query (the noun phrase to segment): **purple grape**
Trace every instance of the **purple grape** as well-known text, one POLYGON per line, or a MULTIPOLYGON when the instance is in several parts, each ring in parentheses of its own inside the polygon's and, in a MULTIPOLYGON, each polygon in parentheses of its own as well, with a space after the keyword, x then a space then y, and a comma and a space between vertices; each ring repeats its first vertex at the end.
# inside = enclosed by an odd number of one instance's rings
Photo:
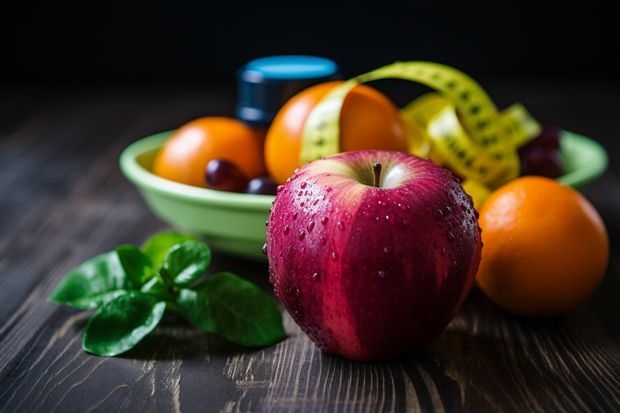
POLYGON ((225 191, 234 192, 244 192, 248 181, 241 171, 231 162, 223 159, 214 159, 209 161, 206 167, 205 177, 208 188, 225 191))
POLYGON ((562 131, 560 127, 553 125, 544 125, 541 131, 535 140, 536 140, 538 145, 550 148, 556 149, 560 149, 560 143, 562 131))
POLYGON ((547 147, 531 147, 520 152, 521 168, 521 175, 537 175, 552 178, 556 178, 560 176, 564 173, 563 168, 563 160, 560 151, 556 149, 547 147))
POLYGON ((542 147, 559 150, 562 131, 560 127, 553 125, 543 125, 540 133, 535 137, 520 148, 522 150, 527 150, 534 147, 542 147))
POLYGON ((277 190, 277 185, 272 179, 267 176, 261 176, 253 178, 249 181, 245 191, 246 193, 255 194, 275 195, 277 190))

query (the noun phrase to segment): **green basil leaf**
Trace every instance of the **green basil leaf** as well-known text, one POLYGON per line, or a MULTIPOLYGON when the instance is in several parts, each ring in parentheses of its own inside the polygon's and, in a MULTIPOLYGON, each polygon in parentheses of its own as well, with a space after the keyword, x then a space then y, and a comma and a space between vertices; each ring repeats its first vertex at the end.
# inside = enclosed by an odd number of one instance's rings
POLYGON ((207 245, 199 241, 186 241, 175 245, 169 250, 163 262, 161 276, 165 277, 164 282, 172 282, 175 286, 185 287, 190 285, 203 275, 211 262, 211 250, 207 245))
POLYGON ((155 328, 163 317, 166 306, 165 302, 154 296, 136 291, 132 291, 113 300, 100 307, 87 324, 83 339, 83 349, 91 353, 101 356, 115 356, 131 349, 155 328))
POLYGON ((120 296, 128 293, 132 290, 122 289, 117 289, 109 291, 100 293, 89 294, 89 295, 73 299, 71 301, 63 303, 77 309, 88 310, 96 309, 120 296))
POLYGON ((52 302, 62 303, 75 308, 87 310, 96 308, 124 293, 132 287, 132 283, 127 277, 116 252, 112 251, 98 255, 84 262, 72 270, 64 277, 51 294, 49 298, 52 302))
POLYGON ((177 300, 177 304, 189 322, 197 327, 220 335, 233 342, 246 346, 264 346, 273 344, 286 337, 281 312, 274 297, 268 294, 251 282, 229 272, 221 272, 208 277, 200 285, 192 289, 182 289, 177 300))
POLYGON ((133 245, 127 244, 119 245, 116 249, 120 262, 128 278, 132 282, 134 289, 138 289, 155 274, 153 266, 149 257, 139 248, 133 245))
POLYGON ((187 320, 196 327, 210 332, 217 333, 216 317, 212 308, 209 294, 201 285, 196 289, 184 288, 179 291, 176 302, 182 313, 187 320))
POLYGON ((144 242, 141 248, 142 250, 150 259, 154 268, 160 268, 169 249, 175 245, 185 241, 194 240, 198 240, 197 236, 173 231, 163 231, 153 235, 144 242))
POLYGON ((141 286, 140 291, 144 293, 159 296, 164 295, 167 291, 164 286, 159 277, 154 277, 149 279, 145 284, 141 286))

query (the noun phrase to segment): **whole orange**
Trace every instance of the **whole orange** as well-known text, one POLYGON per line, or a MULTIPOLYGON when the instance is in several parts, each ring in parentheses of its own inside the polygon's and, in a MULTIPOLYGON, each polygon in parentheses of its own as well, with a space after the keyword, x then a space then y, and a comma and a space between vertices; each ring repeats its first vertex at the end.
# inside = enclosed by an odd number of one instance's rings
POLYGON ((475 282, 487 296, 500 307, 514 314, 526 316, 549 316, 563 314, 585 302, 595 291, 605 274, 609 256, 609 242, 605 225, 597 210, 583 194, 550 178, 535 176, 524 176, 508 182, 491 193, 480 208, 479 217, 483 243, 482 257, 475 282))
POLYGON ((178 182, 195 186, 206 187, 205 173, 207 163, 213 159, 218 159, 230 161, 249 179, 266 173, 263 157, 265 131, 250 126, 235 118, 223 116, 205 116, 188 122, 179 127, 166 141, 155 157, 152 170, 158 176, 178 182))
MULTIPOLYGON (((408 152, 406 127, 398 108, 384 93, 368 85, 360 84, 351 90, 344 99, 340 116, 340 151, 359 149, 382 149, 408 152)), ((313 85, 303 90, 288 100, 278 111, 267 131, 265 143, 265 160, 267 169, 273 180, 282 184, 301 164, 300 158, 301 140, 306 120, 313 107, 331 90, 343 82, 338 80, 313 85)))

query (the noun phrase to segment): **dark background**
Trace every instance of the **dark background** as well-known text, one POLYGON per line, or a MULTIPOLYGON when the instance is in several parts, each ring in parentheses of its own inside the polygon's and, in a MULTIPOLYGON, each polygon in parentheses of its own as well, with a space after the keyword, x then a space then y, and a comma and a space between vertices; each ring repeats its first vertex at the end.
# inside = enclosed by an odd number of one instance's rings
POLYGON ((616 16, 603 1, 559 2, 555 5, 542 1, 472 1, 450 2, 424 0, 399 3, 380 1, 374 4, 290 2, 275 6, 259 2, 237 2, 179 1, 119 4, 99 1, 68 4, 41 1, 17 4, 0 12, 1 86, 8 87, 25 85, 46 86, 120 85, 125 86, 234 84, 236 69, 251 59, 274 54, 309 54, 326 56, 338 62, 345 76, 354 75, 397 60, 433 60, 454 66, 479 79, 518 77, 544 79, 562 78, 615 80, 619 67, 609 62, 619 53, 616 16))

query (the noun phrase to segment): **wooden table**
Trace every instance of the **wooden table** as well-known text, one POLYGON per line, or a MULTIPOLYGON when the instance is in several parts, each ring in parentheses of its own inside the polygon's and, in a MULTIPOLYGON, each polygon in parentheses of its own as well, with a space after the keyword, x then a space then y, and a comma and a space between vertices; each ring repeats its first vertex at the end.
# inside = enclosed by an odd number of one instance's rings
MULTIPOLYGON (((68 271, 88 258, 124 243, 138 244, 157 231, 168 227, 152 215, 135 189, 119 172, 118 155, 132 141, 203 115, 233 113, 234 88, 212 86, 152 88, 17 88, 0 94, 0 412, 192 412, 197 411, 262 412, 616 412, 620 411, 620 159, 619 87, 618 83, 508 80, 487 82, 488 92, 501 103, 523 102, 539 119, 599 140, 610 154, 610 165, 604 176, 582 189, 606 220, 611 242, 611 255, 605 280, 590 301, 563 317, 541 320, 520 319, 501 312, 475 291, 443 334, 421 355, 385 363, 359 363, 321 354, 285 313, 286 340, 262 350, 247 350, 227 343, 217 337, 179 325, 165 325, 128 354, 103 359, 86 353, 81 348, 82 333, 89 314, 46 301, 51 291, 68 271)), ((266 265, 216 254, 213 267, 237 272, 268 289, 266 265)))

